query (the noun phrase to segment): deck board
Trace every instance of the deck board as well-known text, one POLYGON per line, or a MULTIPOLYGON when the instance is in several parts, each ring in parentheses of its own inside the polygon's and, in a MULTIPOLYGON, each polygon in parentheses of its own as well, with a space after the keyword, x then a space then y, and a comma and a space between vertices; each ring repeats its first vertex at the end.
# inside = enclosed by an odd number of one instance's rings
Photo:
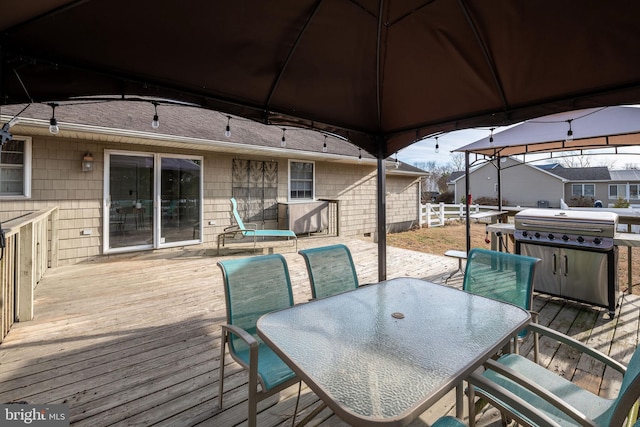
MULTIPOLYGON (((35 317, 33 321, 16 323, 0 348, 0 402, 69 403, 71 423, 75 426, 233 426, 246 424, 247 402, 247 374, 226 356, 223 409, 218 408, 220 324, 225 321, 224 294, 221 275, 214 250, 205 249, 193 250, 186 249, 104 257, 98 261, 49 270, 36 290, 35 317)), ((559 298, 540 296, 534 297, 534 309, 540 313, 540 323, 570 334, 624 362, 628 360, 638 342, 640 303, 638 296, 627 295, 615 319, 608 319, 607 310, 567 302, 559 298)), ((618 392, 619 376, 589 361, 576 357, 550 340, 541 340, 543 359, 548 367, 604 395, 618 392)), ((387 277, 413 276, 441 283, 458 267, 457 259, 388 247, 387 277)), ((377 282, 377 247, 372 241, 332 238, 305 238, 299 240, 299 249, 342 242, 350 247, 361 283, 377 282)), ((298 389, 293 386, 260 404, 259 425, 267 427, 290 425, 298 389)), ((307 301, 311 295, 304 262, 290 247, 274 246, 273 250, 283 253, 288 263, 296 303, 307 301)), ((439 416, 454 413, 454 394, 450 393, 410 425, 415 427, 428 425, 439 416)), ((303 385, 298 419, 319 404, 318 397, 303 385)), ((315 417, 311 425, 325 427, 347 425, 326 409, 315 417)), ((498 418, 490 411, 484 414, 482 425, 489 425, 498 418)), ((451 286, 461 286, 461 275, 456 275, 447 283, 451 286)), ((520 348, 525 355, 533 350, 529 339, 520 348)), ((232 249, 234 258, 252 254, 232 249)))

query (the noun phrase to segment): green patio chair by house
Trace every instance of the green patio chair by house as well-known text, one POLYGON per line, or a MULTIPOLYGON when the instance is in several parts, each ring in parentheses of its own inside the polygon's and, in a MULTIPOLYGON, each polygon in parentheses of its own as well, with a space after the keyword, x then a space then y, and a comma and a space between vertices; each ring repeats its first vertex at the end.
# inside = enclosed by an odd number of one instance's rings
POLYGON ((224 284, 227 320, 227 324, 222 326, 219 390, 218 403, 222 409, 224 372, 225 347, 227 343, 230 356, 238 363, 249 371, 248 396, 248 426, 256 427, 257 403, 299 381, 294 372, 265 344, 257 337, 256 322, 265 313, 292 306, 294 302, 288 269, 285 258, 278 254, 274 254, 247 258, 219 261, 218 265, 222 271, 224 284))
POLYGON ((224 246, 225 240, 227 237, 238 238, 248 237, 253 238, 254 246, 255 251, 258 236, 259 237, 274 237, 292 239, 294 240, 295 249, 297 250, 297 236, 292 230, 279 230, 257 229, 257 224, 249 223, 244 223, 237 209, 237 202, 235 198, 231 198, 232 215, 236 225, 225 228, 223 232, 218 235, 217 246, 217 252, 219 255, 220 249, 220 245, 224 246))
MULTIPOLYGON (((533 283, 536 267, 541 260, 537 258, 478 248, 474 248, 468 254, 463 285, 463 290, 476 294, 514 304, 531 311, 533 298, 533 283)), ((534 354, 537 361, 538 347, 537 336, 534 335, 534 354)), ((527 332, 526 328, 518 334, 519 338, 523 338, 527 332)), ((518 352, 518 341, 517 338, 514 342, 514 351, 518 352)), ((532 313, 535 321, 537 313, 532 313)))
POLYGON ((312 298, 322 298, 357 288, 358 286, 358 279, 352 257, 348 247, 342 244, 327 246, 301 250, 297 252, 304 257, 310 281, 312 293, 312 298))
MULTIPOLYGON (((505 354, 496 361, 490 360, 485 365, 486 369, 482 376, 525 400, 559 424, 565 426, 579 426, 620 427, 626 419, 628 425, 633 425, 637 417, 637 408, 635 404, 640 396, 640 351, 636 350, 627 367, 610 357, 568 336, 538 324, 531 324, 530 329, 559 342, 590 357, 623 374, 620 390, 616 398, 608 399, 594 394, 536 363, 518 354, 505 354)), ((474 394, 491 397, 491 392, 485 391, 481 385, 474 385, 469 388, 470 398, 474 394)), ((513 403, 504 405, 510 413, 519 413, 521 405, 513 403)), ((470 412, 470 423, 473 424, 475 413, 470 412)), ((470 404, 468 408, 472 411, 474 405, 470 404)))

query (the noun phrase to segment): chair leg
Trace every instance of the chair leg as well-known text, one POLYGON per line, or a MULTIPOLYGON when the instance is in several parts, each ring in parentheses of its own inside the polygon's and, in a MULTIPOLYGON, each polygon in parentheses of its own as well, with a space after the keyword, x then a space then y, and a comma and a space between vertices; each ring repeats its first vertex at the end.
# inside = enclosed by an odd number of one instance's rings
POLYGON ((221 352, 220 357, 219 380, 219 387, 218 406, 220 410, 222 409, 223 393, 224 371, 225 347, 226 347, 227 335, 226 331, 223 328, 221 339, 221 352))
POLYGON ((258 374, 257 370, 258 360, 258 350, 257 346, 251 346, 250 350, 249 365, 248 397, 248 427, 257 427, 257 406, 258 398, 257 394, 258 380, 258 374))
POLYGON ((475 393, 472 385, 468 384, 467 392, 468 402, 468 408, 469 416, 468 423, 470 427, 475 427, 476 409, 474 399, 475 401, 475 393))

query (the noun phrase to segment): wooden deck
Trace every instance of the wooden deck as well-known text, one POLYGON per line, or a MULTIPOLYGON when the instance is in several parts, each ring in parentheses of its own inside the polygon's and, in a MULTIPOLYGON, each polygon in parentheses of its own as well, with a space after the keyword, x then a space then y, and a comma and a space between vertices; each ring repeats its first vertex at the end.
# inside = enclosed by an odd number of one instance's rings
MULTIPOLYGON (((69 405, 71 422, 73 426, 233 426, 246 424, 247 375, 231 360, 227 360, 224 403, 222 410, 217 405, 220 326, 225 317, 222 281, 214 250, 185 250, 107 257, 97 262, 61 267, 48 272, 36 290, 35 321, 16 323, 0 348, 0 402, 25 401, 32 403, 65 403, 69 405)), ((535 307, 540 313, 540 322, 576 337, 624 362, 628 361, 638 341, 640 299, 635 296, 625 296, 614 321, 607 318, 606 311, 536 295, 535 307)), ((548 367, 604 395, 617 393, 620 378, 595 363, 582 359, 551 342, 542 340, 541 349, 548 367)), ((388 277, 413 276, 441 283, 459 265, 456 259, 393 248, 388 249, 388 277)), ((258 426, 290 425, 297 389, 293 387, 259 405, 258 426)), ((343 241, 350 246, 361 283, 377 282, 377 249, 374 243, 356 239, 343 241)), ((305 301, 311 296, 303 259, 284 243, 276 246, 288 260, 296 302, 305 301)), ((410 425, 426 426, 439 416, 453 412, 453 397, 451 393, 410 425)), ((326 409, 311 424, 325 427, 346 425, 326 409)), ((304 387, 300 407, 303 414, 318 405, 318 397, 304 387)), ((332 244, 337 238, 307 238, 299 240, 299 248, 332 244)), ((486 411, 480 425, 494 424, 496 411, 486 411)), ((461 281, 458 273, 448 283, 458 287, 461 281)), ((530 351, 530 345, 525 341, 522 351, 530 351)), ((248 256, 246 252, 237 252, 234 256, 248 256)))

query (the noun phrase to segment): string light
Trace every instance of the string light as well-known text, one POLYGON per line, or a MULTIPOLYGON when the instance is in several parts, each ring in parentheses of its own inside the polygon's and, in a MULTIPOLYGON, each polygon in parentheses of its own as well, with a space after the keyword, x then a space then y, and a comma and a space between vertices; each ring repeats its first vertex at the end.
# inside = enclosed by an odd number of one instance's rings
POLYGON ((492 144, 493 144, 494 140, 493 135, 494 128, 491 128, 490 131, 490 136, 489 143, 492 144))
POLYGON ((228 121, 225 129, 225 137, 229 138, 231 135, 230 125, 230 121, 231 117, 229 116, 227 116, 228 121))
POLYGON ((49 106, 51 106, 52 110, 52 116, 50 120, 50 123, 49 130, 51 134, 55 135, 59 133, 59 127, 57 123, 57 121, 55 117, 55 108, 59 105, 55 103, 50 103, 49 106))
POLYGON ((361 150, 359 147, 359 150, 358 163, 362 163, 362 157, 361 150))
POLYGON ((154 114, 153 119, 151 125, 153 129, 158 129, 160 124, 159 123, 159 118, 157 112, 157 105, 159 105, 155 102, 151 103, 154 105, 154 114))
POLYGON ((322 150, 323 153, 327 153, 328 149, 327 148, 327 135, 325 135, 324 138, 324 142, 322 150))
POLYGON ((397 158, 398 153, 396 151, 395 156, 395 161, 394 165, 396 169, 398 169, 400 165, 399 161, 398 160, 398 156, 397 158))
POLYGON ((435 153, 439 153, 439 148, 438 137, 435 137, 436 142, 435 145, 435 153))
POLYGON ((567 120, 567 121, 569 125, 569 129, 567 133, 566 140, 568 142, 574 141, 573 140, 572 121, 572 119, 567 120))
POLYGON ((282 129, 283 133, 281 141, 281 147, 286 147, 286 142, 285 133, 286 129, 282 128, 284 129, 282 129))

